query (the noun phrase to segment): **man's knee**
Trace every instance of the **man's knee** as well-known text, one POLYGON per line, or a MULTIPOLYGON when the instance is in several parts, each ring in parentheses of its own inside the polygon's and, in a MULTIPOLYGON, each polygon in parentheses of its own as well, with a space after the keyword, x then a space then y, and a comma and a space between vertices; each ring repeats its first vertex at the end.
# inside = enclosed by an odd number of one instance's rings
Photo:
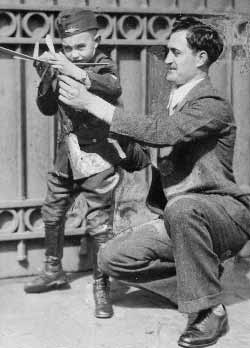
POLYGON ((169 203, 166 207, 164 213, 164 220, 167 231, 172 238, 172 233, 183 233, 188 229, 184 228, 184 227, 200 215, 200 204, 199 200, 189 197, 181 197, 169 203))
POLYGON ((113 276, 115 276, 114 273, 113 269, 117 262, 117 249, 113 247, 113 240, 109 240, 105 245, 100 248, 98 255, 98 264, 101 270, 106 274, 113 276))
POLYGON ((128 231, 116 236, 110 240, 101 248, 99 252, 98 259, 99 266, 103 272, 119 279, 123 273, 129 272, 137 268, 139 264, 145 264, 148 262, 146 252, 147 248, 145 248, 144 243, 141 243, 142 237, 134 232, 128 231), (139 238, 140 243, 137 242, 139 238))

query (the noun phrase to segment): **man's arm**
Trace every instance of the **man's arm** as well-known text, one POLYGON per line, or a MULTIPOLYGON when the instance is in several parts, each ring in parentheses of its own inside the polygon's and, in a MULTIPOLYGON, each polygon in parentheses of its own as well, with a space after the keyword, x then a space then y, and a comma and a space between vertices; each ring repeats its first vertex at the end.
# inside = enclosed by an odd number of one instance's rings
POLYGON ((74 107, 87 110, 100 119, 111 125, 110 131, 122 135, 127 136, 140 142, 146 143, 155 146, 165 146, 174 145, 183 142, 187 142, 197 140, 214 134, 216 136, 222 132, 226 132, 230 127, 236 127, 232 121, 232 110, 228 103, 218 97, 202 97, 186 104, 180 112, 176 112, 170 117, 166 114, 161 113, 148 115, 133 113, 116 108, 102 99, 88 92, 84 87, 72 80, 63 76, 60 82, 59 99, 63 102, 74 107))
POLYGON ((221 99, 210 97, 205 98, 200 98, 193 101, 184 106, 182 110, 169 117, 166 109, 166 114, 150 115, 136 114, 125 112, 123 110, 116 108, 113 114, 110 130, 115 133, 124 135, 145 143, 157 146, 172 146, 180 143, 194 141, 213 135, 217 135, 230 129, 230 127, 235 127, 233 120, 231 107, 225 101, 221 99))
POLYGON ((84 85, 65 75, 59 75, 59 100, 63 103, 72 107, 78 110, 86 110, 91 113, 98 118, 103 121, 110 125, 112 121, 113 115, 115 110, 115 106, 107 102, 103 99, 89 92, 84 85))

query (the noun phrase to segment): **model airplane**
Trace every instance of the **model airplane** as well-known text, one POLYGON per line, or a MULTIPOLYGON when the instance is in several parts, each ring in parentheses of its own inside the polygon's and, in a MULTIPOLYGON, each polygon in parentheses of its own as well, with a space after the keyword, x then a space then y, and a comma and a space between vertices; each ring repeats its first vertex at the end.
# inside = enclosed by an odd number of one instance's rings
MULTIPOLYGON (((0 52, 2 52, 16 59, 18 59, 28 61, 35 61, 49 64, 49 63, 38 58, 39 45, 38 41, 35 45, 34 51, 34 55, 32 56, 27 55, 4 47, 0 46, 0 52)), ((54 47, 51 37, 48 34, 45 39, 45 41, 51 53, 54 54, 56 53, 54 47)), ((109 65, 109 63, 82 63, 78 62, 80 63, 73 63, 79 66, 88 66, 105 65, 109 65)))

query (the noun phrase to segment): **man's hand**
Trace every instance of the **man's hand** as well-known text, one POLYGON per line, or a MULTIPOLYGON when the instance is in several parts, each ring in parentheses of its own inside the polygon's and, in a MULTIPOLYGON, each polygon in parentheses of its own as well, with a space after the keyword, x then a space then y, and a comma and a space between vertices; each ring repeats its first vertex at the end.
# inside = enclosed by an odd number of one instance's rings
POLYGON ((59 75, 59 100, 60 100, 64 103, 77 109, 87 109, 89 104, 92 97, 96 97, 89 93, 84 85, 67 76, 63 75, 59 75))
POLYGON ((56 53, 50 57, 48 61, 52 66, 53 68, 58 70, 60 73, 71 77, 79 81, 86 78, 86 72, 78 67, 73 63, 69 60, 66 57, 62 52, 58 52, 60 53, 56 53))
POLYGON ((111 124, 115 108, 115 107, 107 102, 101 98, 87 91, 85 86, 79 82, 67 76, 63 75, 59 75, 59 100, 65 104, 70 106, 78 110, 86 110, 98 118, 109 124, 111 124))

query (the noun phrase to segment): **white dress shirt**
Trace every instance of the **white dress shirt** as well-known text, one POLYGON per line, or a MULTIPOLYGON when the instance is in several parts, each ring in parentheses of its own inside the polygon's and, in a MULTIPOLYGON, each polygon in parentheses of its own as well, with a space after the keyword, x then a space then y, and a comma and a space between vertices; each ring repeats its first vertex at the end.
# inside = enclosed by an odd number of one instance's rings
POLYGON ((204 77, 198 79, 196 78, 193 79, 183 85, 179 87, 174 87, 171 92, 170 95, 169 102, 167 106, 167 107, 169 110, 169 115, 171 116, 173 113, 176 106, 182 102, 191 89, 197 85, 198 83, 204 79, 204 77))

